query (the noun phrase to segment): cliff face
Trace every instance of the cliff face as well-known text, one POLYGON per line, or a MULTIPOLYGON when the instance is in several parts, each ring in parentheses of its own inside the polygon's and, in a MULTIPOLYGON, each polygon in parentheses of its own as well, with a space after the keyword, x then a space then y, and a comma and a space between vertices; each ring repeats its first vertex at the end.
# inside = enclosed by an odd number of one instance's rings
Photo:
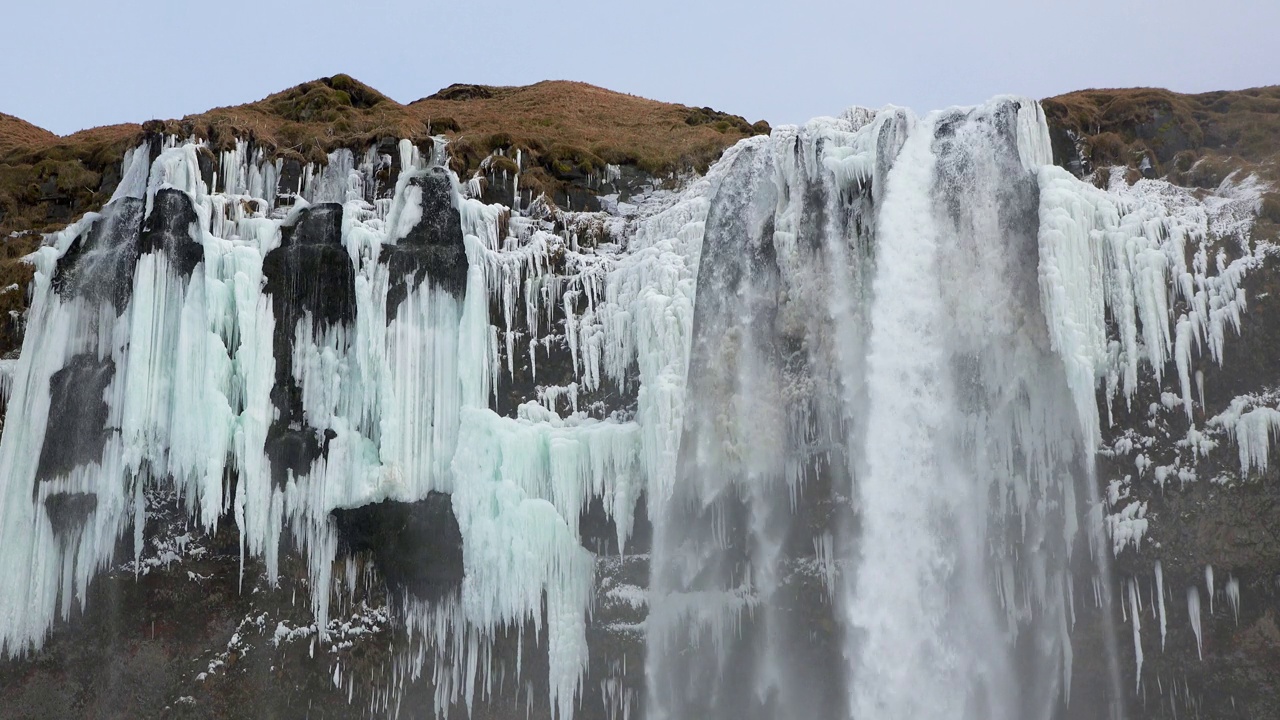
MULTIPOLYGON (((491 219, 495 233, 564 240, 528 261, 550 276, 587 274, 576 252, 630 238, 653 200, 702 171, 731 144, 770 128, 712 110, 666 105, 573 83, 542 83, 522 89, 458 85, 404 106, 343 75, 300 86, 247 106, 219 109, 178 121, 92 130, 61 139, 0 115, 0 228, 6 235, 3 307, 12 319, 0 341, 11 359, 20 346, 33 268, 20 260, 40 244, 39 236, 105 205, 125 179, 120 160, 141 141, 155 161, 167 135, 205 139, 195 161, 205 188, 235 196, 233 157, 275 167, 269 207, 243 209, 243 217, 288 216, 280 246, 262 256, 263 282, 280 318, 352 322, 359 302, 356 272, 330 272, 345 257, 343 197, 325 195, 325 168, 343 148, 371 208, 394 203, 411 156, 441 153, 471 199, 514 209, 491 219)), ((111 563, 38 651, 0 663, 0 709, 5 717, 306 717, 427 716, 443 705, 476 717, 551 716, 556 702, 546 684, 551 627, 529 618, 505 625, 482 652, 493 672, 473 701, 463 699, 459 670, 418 677, 437 628, 405 628, 397 609, 450 597, 462 585, 462 543, 452 499, 440 493, 333 510, 335 589, 323 634, 308 598, 317 578, 303 537, 284 535, 277 567, 254 553, 247 554, 230 510, 205 528, 187 519, 193 499, 152 487, 137 495, 145 511, 141 535, 120 537, 111 563)), ((1174 358, 1156 379, 1145 370, 1132 401, 1101 399, 1103 435, 1097 477, 1115 550, 1115 611, 1125 678, 1138 666, 1142 681, 1130 698, 1130 717, 1269 717, 1280 712, 1280 477, 1266 459, 1269 428, 1263 425, 1261 454, 1242 451, 1240 416, 1275 405, 1280 386, 1280 276, 1274 253, 1245 276, 1242 324, 1224 334, 1222 366, 1199 355, 1187 406, 1174 358)), ((1253 223, 1223 216, 1209 259, 1227 265, 1280 227, 1280 90, 1270 89, 1190 96, 1157 91, 1086 91, 1044 101, 1056 163, 1100 186, 1162 177, 1197 196, 1255 198, 1253 223)), ((495 294, 490 307, 498 366, 491 405, 499 416, 517 417, 530 399, 559 412, 582 408, 594 420, 625 419, 638 412, 635 368, 583 381, 590 338, 549 330, 593 308, 594 298, 552 307, 545 319, 521 306, 536 289, 520 271, 494 279, 511 297, 495 294)), ((582 511, 576 532, 582 546, 596 552, 587 678, 577 716, 596 719, 639 708, 645 681, 645 617, 652 533, 642 494, 630 529, 617 509, 596 499, 582 511)), ((447 182, 426 174, 413 180, 420 212, 378 262, 460 296, 468 268, 463 228, 447 182)), ((305 469, 341 440, 313 422, 286 363, 300 362, 287 329, 268 342, 278 376, 270 400, 277 418, 264 437, 273 468, 305 469)), ((787 579, 787 608, 826 640, 808 661, 838 665, 842 634, 826 597, 836 568, 799 530, 794 544, 813 561, 787 579)), ((137 255, 179 247, 191 210, 179 200, 136 231, 137 255)), ((1096 616, 1084 616, 1077 628, 1078 681, 1086 694, 1103 686, 1098 647, 1103 630, 1096 616)), ((797 502, 816 528, 838 513, 838 491, 820 484, 797 502)), ((413 288, 388 289, 387 327, 413 288)), ((69 501, 49 507, 50 516, 84 513, 69 501)), ((75 241, 92 248, 91 231, 75 241)))
MULTIPOLYGON (((1177 374, 1172 364, 1164 369, 1164 384, 1146 377, 1133 401, 1113 406, 1099 463, 1099 481, 1111 492, 1114 517, 1141 519, 1142 531, 1120 547, 1114 569, 1126 603, 1132 594, 1140 608, 1145 701, 1132 708, 1134 716, 1162 718, 1198 713, 1206 717, 1268 717, 1280 712, 1280 632, 1280 517, 1276 513, 1280 477, 1262 449, 1252 460, 1241 448, 1250 441, 1246 425, 1227 433, 1230 418, 1271 404, 1280 385, 1280 271, 1272 254, 1242 283, 1247 305, 1237 334, 1233 328, 1224 338, 1221 362, 1196 364, 1195 404, 1185 408, 1180 389, 1166 379, 1177 374), (1192 427, 1206 433, 1208 442, 1197 446, 1187 441, 1192 427)), ((1161 177, 1198 195, 1245 182, 1251 175, 1263 181, 1254 201, 1257 215, 1251 228, 1224 228, 1216 251, 1224 264, 1238 258, 1245 242, 1274 242, 1280 235, 1280 163, 1280 89, 1259 89, 1185 96, 1160 90, 1090 90, 1044 101, 1054 139, 1055 161, 1100 184, 1161 177)), ((1127 623, 1121 627, 1122 645, 1131 668, 1137 663, 1127 623)), ((1275 430, 1263 427, 1255 442, 1275 442, 1275 430)))

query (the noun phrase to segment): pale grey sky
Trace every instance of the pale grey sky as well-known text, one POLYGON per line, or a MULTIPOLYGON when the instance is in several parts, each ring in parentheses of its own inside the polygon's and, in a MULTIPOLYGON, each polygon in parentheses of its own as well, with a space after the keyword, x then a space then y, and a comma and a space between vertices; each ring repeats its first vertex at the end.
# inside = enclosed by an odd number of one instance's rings
POLYGON ((780 124, 838 112, 851 105, 905 105, 921 111, 958 104, 975 104, 1002 92, 1042 97, 1086 87, 1160 86, 1186 92, 1280 84, 1280 3, 1273 0, 1085 0, 1052 3, 1033 0, 880 0, 876 2, 636 0, 622 4, 576 0, 553 3, 495 1, 283 0, 190 2, 185 0, 39 0, 12 3, 0 13, 0 110, 60 133, 103 124, 182 116, 217 106, 249 102, 307 80, 343 71, 406 103, 454 82, 511 85, 570 78, 650 98, 714 108, 780 124))

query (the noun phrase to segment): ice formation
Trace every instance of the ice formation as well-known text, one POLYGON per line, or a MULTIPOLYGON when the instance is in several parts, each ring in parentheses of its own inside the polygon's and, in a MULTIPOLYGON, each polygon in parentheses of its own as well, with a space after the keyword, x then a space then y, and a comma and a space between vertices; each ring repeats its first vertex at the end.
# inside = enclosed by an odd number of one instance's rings
POLYGON ((1205 580, 1208 592, 1209 604, 1209 610, 1211 617, 1214 613, 1215 584, 1214 581, 1214 571, 1212 565, 1206 565, 1204 572, 1205 580))
POLYGON ((1203 649, 1202 626, 1200 592, 1197 586, 1191 585, 1187 590, 1187 605, 1190 622, 1196 642, 1198 657, 1203 661, 1203 649))
MULTIPOLYGON (((496 638, 528 628, 546 639, 545 695, 555 717, 571 718, 591 686, 618 717, 751 719, 790 715, 898 718, 1052 718, 1071 697, 1076 580, 1090 578, 1101 613, 1113 611, 1109 558, 1143 539, 1147 509, 1118 484, 1099 497, 1094 454, 1126 455, 1141 448, 1133 436, 1101 445, 1112 402, 1132 402, 1141 372, 1175 371, 1177 388, 1152 404, 1193 420, 1185 445, 1198 454, 1215 443, 1193 425, 1206 362, 1224 363, 1224 339, 1247 308, 1240 282, 1259 256, 1210 257, 1228 212, 1151 180, 1099 190, 1052 165, 1047 125, 1037 102, 1009 97, 918 117, 906 109, 856 110, 742 141, 678 192, 653 191, 626 212, 559 214, 508 176, 514 209, 480 202, 487 178, 461 180, 412 143, 332 152, 326 164, 295 171, 244 142, 216 157, 200 140, 154 139, 127 154, 112 202, 55 235, 32 257, 37 273, 22 356, 0 367, 9 416, 0 449, 0 574, 0 655, 39 648, 55 619, 68 615, 129 530, 141 552, 145 492, 165 487, 205 529, 234 520, 243 558, 260 557, 273 583, 285 539, 306 555, 318 636, 328 632, 332 589, 341 585, 339 514, 383 502, 418 503, 445 495, 459 538, 462 579, 440 599, 404 599, 405 628, 418 644, 391 671, 401 681, 430 676, 438 715, 494 693, 496 638), (594 502, 611 522, 613 551, 624 554, 639 523, 653 524, 649 588, 614 595, 647 612, 644 693, 612 676, 592 679, 588 633, 596 563, 579 521, 594 502), (816 568, 819 615, 839 641, 818 642, 801 613, 800 566, 816 568)), ((1266 469, 1280 414, 1257 400, 1236 402, 1202 429, 1231 434, 1244 472, 1266 469)), ((1139 692, 1142 688, 1141 587, 1129 579, 1117 604, 1132 627, 1139 692)), ((1097 701, 1100 716, 1121 701, 1114 635, 1104 632, 1113 697, 1097 701)), ((1162 648, 1166 627, 1163 569, 1154 566, 1162 648)), ((1199 590, 1186 595, 1199 648, 1199 590)), ((1182 467, 1156 466, 1157 479, 1188 478, 1182 467)), ((351 675, 335 664, 334 684, 353 688, 351 675)), ((1133 462, 1139 475, 1156 464, 1141 451, 1133 462)), ((1238 582, 1227 593, 1238 616, 1238 582)))
POLYGON ((140 549, 144 488, 172 483, 195 518, 209 530, 227 513, 239 527, 243 554, 262 556, 273 580, 282 536, 288 532, 308 556, 317 624, 325 627, 337 537, 331 511, 388 500, 417 501, 434 491, 449 493, 463 533, 466 579, 456 620, 489 635, 504 624, 541 623, 544 591, 550 618, 551 695, 561 714, 570 717, 585 659, 583 628, 592 574, 588 553, 577 544, 577 515, 590 498, 606 496, 625 543, 641 478, 639 426, 634 422, 598 421, 531 408, 519 419, 499 418, 488 409, 496 351, 488 327, 494 270, 518 262, 498 245, 503 208, 464 198, 447 170, 430 164, 410 142, 400 143, 396 186, 380 198, 371 186, 375 171, 393 165, 388 155, 335 152, 324 169, 308 167, 289 203, 274 208, 280 165, 249 156, 245 144, 220 156, 219 174, 201 178, 201 144, 170 138, 139 147, 125 157, 120 187, 107 207, 52 237, 33 259, 37 269, 26 344, 16 367, 8 369, 11 421, 0 448, 6 479, 3 504, 4 572, 26 579, 0 589, 0 647, 8 655, 39 647, 53 620, 81 601, 94 573, 110 562, 116 541, 132 525, 140 549))
MULTIPOLYGON (((1040 171, 1041 196, 1040 217, 1041 288, 1055 348, 1062 352, 1081 418, 1099 418, 1093 389, 1097 378, 1104 378, 1109 402, 1119 393, 1131 399, 1137 388, 1139 362, 1145 360, 1158 383, 1170 359, 1177 368, 1181 398, 1188 420, 1192 419, 1196 352, 1222 365, 1226 331, 1238 330, 1246 302, 1240 283, 1245 273, 1261 259, 1251 252, 1229 263, 1221 253, 1211 268, 1209 255, 1215 235, 1206 207, 1166 183, 1143 181, 1133 188, 1121 184, 1109 192, 1085 186, 1060 168, 1045 165, 1040 171), (1106 320, 1116 322, 1118 339, 1107 336, 1106 320)), ((1095 444, 1101 431, 1090 419, 1087 437, 1095 444)))
MULTIPOLYGON (((1050 152, 1043 117, 1031 101, 1003 97, 985 106, 917 118, 906 110, 855 111, 744 142, 722 160, 703 242, 676 506, 654 516, 649 656, 651 717, 768 717, 779 706, 822 717, 850 707, 855 716, 942 718, 987 697, 986 717, 1048 717, 1070 687, 1071 555, 1080 522, 1073 476, 1090 448, 1079 441, 1095 434, 1070 398, 1092 392, 1106 365, 1090 363, 1077 388, 1059 368, 1074 349, 1052 346, 1046 324, 1067 324, 1039 302, 1063 292, 1038 243, 1060 246, 1068 241, 1038 236, 1039 218, 1060 195, 1039 192, 1039 173, 1050 152), (778 579, 789 562, 784 540, 796 515, 777 508, 804 502, 805 485, 824 480, 855 492, 847 514, 834 519, 840 546, 829 564, 848 568, 834 605, 849 633, 846 666, 800 641, 778 579), (1016 668, 1007 648, 989 638, 1034 636, 1037 656, 1016 668), (918 693, 919 677, 929 677, 933 692, 918 693), (801 678, 795 667, 822 668, 801 678)), ((1087 196, 1093 190, 1073 178, 1059 190, 1087 196)))
POLYGON ((1164 582, 1162 562, 1156 561, 1154 568, 1155 578, 1155 587, 1157 596, 1158 618, 1159 616, 1161 639, 1161 651, 1164 649, 1167 631, 1167 619, 1165 607, 1164 582))
POLYGON ((1233 399, 1227 409, 1207 421, 1206 426, 1211 429, 1223 430, 1238 446, 1241 475, 1248 476, 1252 470, 1262 475, 1267 471, 1271 445, 1280 439, 1280 409, 1266 406, 1280 400, 1276 393, 1269 393, 1260 397, 1247 395, 1233 399))
POLYGON ((1143 657, 1141 641, 1141 625, 1139 601, 1139 592, 1136 580, 1131 579, 1128 583, 1129 607, 1129 618, 1132 628, 1136 667, 1135 676, 1135 692, 1140 692, 1141 688, 1143 657))

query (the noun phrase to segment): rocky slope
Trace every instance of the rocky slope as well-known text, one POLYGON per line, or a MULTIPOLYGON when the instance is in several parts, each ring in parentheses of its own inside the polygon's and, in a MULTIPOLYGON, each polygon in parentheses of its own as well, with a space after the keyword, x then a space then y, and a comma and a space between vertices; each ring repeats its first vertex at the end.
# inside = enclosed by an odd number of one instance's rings
MULTIPOLYGON (((120 560, 92 584, 85 611, 56 626, 49 642, 34 656, 0 663, 0 715, 7 717, 307 717, 426 716, 442 684, 425 678, 406 683, 402 658, 414 650, 387 610, 406 593, 417 598, 455 577, 454 546, 430 504, 340 517, 347 590, 336 601, 328 643, 316 642, 304 561, 284 551, 279 587, 268 587, 258 560, 241 565, 234 525, 227 519, 213 535, 189 526, 176 496, 149 493, 145 551, 137 562, 120 560), (430 559, 413 553, 441 547, 430 559)), ((215 188, 219 152, 234 148, 237 137, 281 161, 282 177, 299 178, 305 165, 338 148, 390 150, 401 137, 430 153, 434 135, 446 136, 449 166, 486 201, 523 207, 548 229, 585 242, 607 241, 611 220, 567 211, 608 209, 628 222, 616 199, 658 190, 686 172, 703 170, 730 144, 770 128, 716 111, 663 104, 574 83, 541 83, 521 89, 457 85, 403 106, 350 78, 335 75, 253 103, 172 121, 89 130, 62 139, 8 116, 0 116, 0 232, 6 234, 0 308, 10 316, 0 340, 9 358, 19 346, 31 269, 19 260, 40 244, 40 236, 104 204, 120 181, 120 159, 144 137, 171 134, 208 139, 200 171, 215 188)), ((1115 567, 1123 667, 1136 664, 1128 607, 1140 605, 1146 682, 1135 696, 1129 717, 1271 717, 1280 714, 1280 482, 1275 465, 1243 466, 1235 442, 1220 430, 1200 452, 1187 448, 1188 421, 1169 367, 1162 386, 1147 380, 1132 404, 1113 407, 1097 477, 1115 521, 1146 520, 1139 540, 1120 544, 1115 567), (1192 628, 1190 588, 1199 593, 1199 639, 1192 628)), ((1154 90, 1087 91, 1045 100, 1057 163, 1100 185, 1162 177, 1195 193, 1241 184, 1249 173, 1280 188, 1280 88, 1189 96, 1154 90)), ((591 639, 594 655, 580 717, 610 717, 623 695, 642 688, 646 532, 642 515, 627 556, 617 556, 614 526, 599 507, 583 518, 583 543, 614 550, 600 555, 591 639)), ((1280 387, 1280 272, 1273 254, 1244 283, 1249 303, 1239 332, 1225 339, 1226 369, 1206 363, 1194 417, 1201 428, 1245 395, 1274 402, 1280 387)), ((569 384, 574 366, 563 347, 533 369, 520 355, 502 389, 507 415, 540 384, 569 384)), ((508 686, 496 677, 493 692, 473 708, 473 718, 551 715, 545 687, 508 686)), ((514 630, 499 640, 494 656, 536 678, 545 661, 546 627, 514 630)), ((1268 188, 1259 197, 1250 239, 1224 234, 1219 247, 1227 261, 1240 255, 1240 242, 1278 237, 1280 195, 1268 188)), ((629 401, 614 387, 580 400, 599 403, 598 412, 627 409, 629 401)), ((1098 628, 1077 629, 1083 656, 1098 628)), ((115 557, 133 558, 132 538, 125 539, 115 557)), ((394 186, 396 167, 389 166, 381 188, 394 186)), ((831 622, 819 609, 814 626, 831 622)), ((802 582, 821 584, 819 571, 802 582)))

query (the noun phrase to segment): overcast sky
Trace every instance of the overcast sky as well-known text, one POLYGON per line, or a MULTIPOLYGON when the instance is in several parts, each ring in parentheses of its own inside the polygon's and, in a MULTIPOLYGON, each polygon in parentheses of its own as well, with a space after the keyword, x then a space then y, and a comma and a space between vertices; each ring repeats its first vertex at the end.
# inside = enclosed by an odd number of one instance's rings
POLYGON ((995 94, 1016 93, 1039 98, 1087 87, 1160 86, 1186 92, 1280 84, 1280 3, 1275 0, 1079 0, 1051 3, 1034 0, 881 0, 877 2, 814 0, 703 2, 692 0, 569 1, 556 3, 469 1, 334 0, 234 2, 37 0, 9 3, 0 13, 0 110, 59 133, 105 124, 182 116, 217 106, 252 101, 307 80, 344 71, 406 104, 454 82, 517 85, 548 79, 573 79, 651 98, 714 108, 780 124, 838 112, 851 105, 906 105, 919 111, 982 101, 995 94))

